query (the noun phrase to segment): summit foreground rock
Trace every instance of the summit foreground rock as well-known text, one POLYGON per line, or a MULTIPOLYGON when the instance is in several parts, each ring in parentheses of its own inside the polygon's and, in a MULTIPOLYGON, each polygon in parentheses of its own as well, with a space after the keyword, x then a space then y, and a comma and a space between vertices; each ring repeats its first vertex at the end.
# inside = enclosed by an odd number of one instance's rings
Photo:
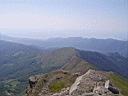
MULTIPOLYGON (((123 96, 120 94, 120 90, 109 80, 109 75, 112 73, 110 72, 97 71, 89 69, 85 74, 81 75, 80 74, 78 75, 77 73, 77 77, 75 74, 72 73, 71 75, 69 72, 62 71, 64 70, 56 71, 52 72, 52 74, 50 72, 50 75, 47 74, 46 76, 41 76, 43 83, 42 89, 38 93, 36 91, 36 95, 35 95, 34 91, 35 92, 37 88, 37 86, 41 80, 38 76, 38 80, 40 80, 35 82, 33 86, 32 84, 29 88, 29 92, 27 89, 26 93, 27 92, 26 96, 119 96, 123 96), (52 84, 50 83, 51 81, 53 85, 54 84, 62 84, 62 82, 68 84, 70 82, 69 81, 67 81, 68 76, 71 81, 71 78, 76 78, 75 82, 70 86, 69 86, 70 84, 64 88, 63 88, 60 90, 52 90, 49 88, 54 87, 56 87, 48 84, 52 84), (53 77, 54 78, 47 79, 42 77, 48 77, 52 75, 53 77), (46 84, 44 81, 44 80, 46 80, 46 84), (64 81, 61 79, 65 79, 64 81), (44 91, 44 87, 45 85, 45 89, 44 91), (60 83, 55 83, 58 82, 60 83), (66 76, 66 79, 65 78, 66 76), (66 81, 68 82, 65 82, 66 81)), ((57 85, 58 87, 60 86, 58 85, 57 85)), ((30 78, 29 80, 31 80, 30 78)), ((63 84, 65 85, 67 84, 63 84)))
POLYGON ((90 70, 88 72, 83 75, 78 77, 75 82, 71 87, 69 91, 69 96, 95 96, 102 95, 111 96, 113 93, 113 95, 116 94, 116 96, 120 95, 119 94, 119 92, 117 88, 111 83, 110 84, 110 80, 106 80, 108 79, 108 75, 107 77, 108 74, 106 74, 100 71, 90 70), (113 90, 110 90, 111 89, 113 90))

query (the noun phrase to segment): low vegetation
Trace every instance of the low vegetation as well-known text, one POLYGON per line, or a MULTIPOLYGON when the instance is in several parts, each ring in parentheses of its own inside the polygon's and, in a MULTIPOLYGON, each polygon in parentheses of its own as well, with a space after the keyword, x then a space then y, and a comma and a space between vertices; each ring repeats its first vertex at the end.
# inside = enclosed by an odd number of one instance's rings
POLYGON ((115 85, 117 87, 121 89, 121 94, 125 95, 123 96, 128 96, 128 79, 126 79, 119 75, 114 73, 112 73, 111 75, 110 73, 110 78, 115 85))
POLYGON ((52 92, 50 93, 55 92, 57 92, 64 88, 70 87, 75 81, 77 77, 76 75, 72 75, 71 73, 65 71, 59 70, 55 71, 54 71, 44 75, 40 75, 40 79, 39 77, 38 82, 35 86, 34 88, 34 92, 33 90, 32 92, 33 88, 32 89, 30 88, 28 92, 29 95, 32 94, 35 96, 38 95, 44 88, 44 92, 41 94, 46 94, 48 92, 52 92))

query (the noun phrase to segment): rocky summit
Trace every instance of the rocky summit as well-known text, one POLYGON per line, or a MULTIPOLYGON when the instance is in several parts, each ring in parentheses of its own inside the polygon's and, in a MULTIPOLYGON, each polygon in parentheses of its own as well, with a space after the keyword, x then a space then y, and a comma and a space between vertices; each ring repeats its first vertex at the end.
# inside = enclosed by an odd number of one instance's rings
POLYGON ((75 82, 71 87, 69 91, 69 96, 93 96, 104 95, 109 96, 113 94, 119 94, 119 90, 111 83, 107 76, 103 76, 105 75, 105 73, 101 73, 100 71, 89 70, 88 72, 83 75, 78 77, 75 82))
POLYGON ((71 73, 67 71, 59 70, 48 73, 49 74, 40 75, 33 77, 29 78, 30 87, 29 85, 26 90, 26 95, 24 96, 122 96, 119 89, 113 84, 111 80, 109 80, 110 74, 113 72, 94 71, 96 70, 89 69, 86 73, 82 75, 83 74, 77 73, 71 73))

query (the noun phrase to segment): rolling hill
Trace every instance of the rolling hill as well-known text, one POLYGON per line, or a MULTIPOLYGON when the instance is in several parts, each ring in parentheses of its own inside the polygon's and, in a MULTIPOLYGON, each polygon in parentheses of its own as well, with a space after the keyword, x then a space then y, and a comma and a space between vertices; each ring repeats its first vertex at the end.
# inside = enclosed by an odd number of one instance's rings
POLYGON ((128 66, 128 59, 125 57, 124 57, 117 53, 111 53, 107 54, 107 55, 96 52, 87 51, 81 50, 76 49, 72 47, 67 47, 54 50, 46 52, 47 51, 43 51, 31 46, 26 46, 26 45, 9 42, 0 40, 0 87, 0 93, 3 96, 6 94, 11 93, 14 95, 18 94, 24 91, 26 86, 28 85, 28 78, 31 76, 39 74, 46 73, 59 69, 61 69, 73 72, 81 72, 82 74, 88 71, 88 69, 100 70, 107 71, 112 71, 126 78, 128 78, 128 70, 127 72, 128 66))

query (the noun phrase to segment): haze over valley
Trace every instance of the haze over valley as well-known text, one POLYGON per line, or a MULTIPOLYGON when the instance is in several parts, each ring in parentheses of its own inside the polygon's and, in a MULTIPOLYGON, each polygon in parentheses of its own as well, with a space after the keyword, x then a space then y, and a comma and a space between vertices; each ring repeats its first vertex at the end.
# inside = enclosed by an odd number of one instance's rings
POLYGON ((76 0, 46 0, 37 0, 39 1, 33 0, 32 1, 26 0, 16 0, 18 1, 12 0, 1 0, 0 3, 0 32, 1 34, 10 36, 15 37, 41 39, 46 39, 60 37, 75 37, 92 38, 96 38, 105 39, 110 38, 122 40, 127 40, 128 24, 128 11, 127 0, 117 0, 119 1, 111 0, 80 0, 82 1, 76 0))

